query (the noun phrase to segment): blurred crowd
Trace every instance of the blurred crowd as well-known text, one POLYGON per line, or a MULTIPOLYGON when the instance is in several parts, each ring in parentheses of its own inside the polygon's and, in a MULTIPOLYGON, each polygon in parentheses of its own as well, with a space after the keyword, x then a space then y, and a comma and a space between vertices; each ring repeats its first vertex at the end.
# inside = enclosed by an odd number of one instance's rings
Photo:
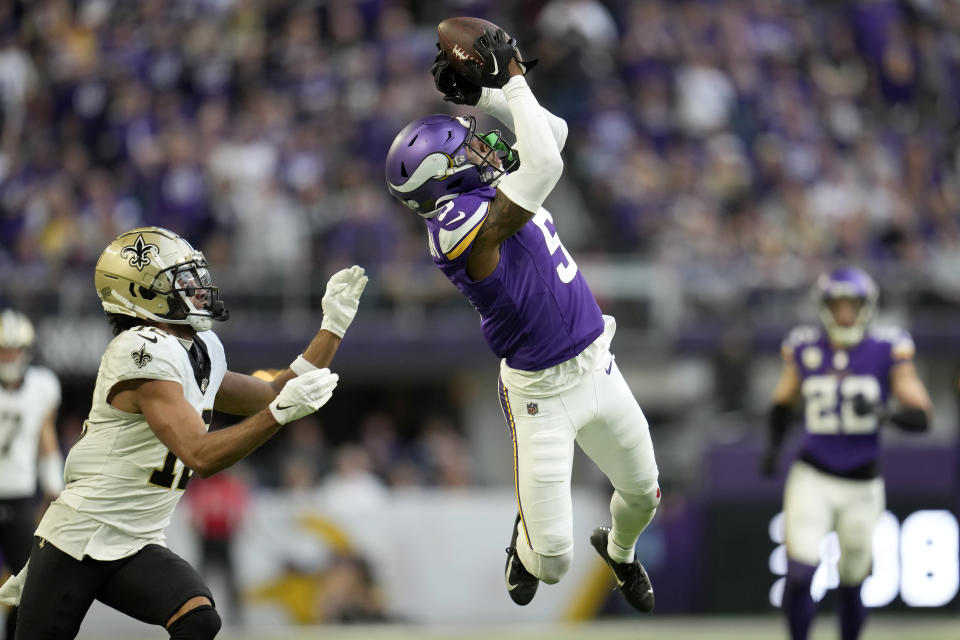
POLYGON ((88 268, 118 231, 143 223, 170 227, 189 238, 246 289, 268 289, 346 264, 363 263, 374 276, 373 295, 381 300, 450 298, 457 294, 430 266, 418 219, 387 199, 381 163, 396 131, 416 116, 452 108, 439 100, 429 75, 437 21, 452 15, 477 15, 500 23, 517 36, 526 55, 542 61, 529 79, 541 101, 571 124, 562 194, 555 205, 578 233, 565 236, 581 255, 623 256, 668 266, 691 292, 805 286, 823 266, 836 260, 857 261, 878 272, 882 281, 924 279, 949 296, 960 289, 960 125, 960 3, 955 0, 685 0, 562 0, 509 2, 382 0, 23 0, 0 4, 0 91, 3 121, 0 142, 0 270, 8 298, 28 309, 36 293, 87 287, 88 268))
POLYGON ((453 420, 437 416, 426 417, 416 422, 408 434, 401 434, 395 418, 389 412, 375 411, 362 417, 346 439, 332 442, 323 434, 337 434, 338 424, 320 425, 317 416, 297 421, 290 429, 253 456, 254 479, 259 485, 297 491, 320 487, 329 493, 329 497, 346 505, 376 505, 386 498, 386 489, 419 486, 454 488, 471 486, 476 483, 471 454, 466 440, 453 420))

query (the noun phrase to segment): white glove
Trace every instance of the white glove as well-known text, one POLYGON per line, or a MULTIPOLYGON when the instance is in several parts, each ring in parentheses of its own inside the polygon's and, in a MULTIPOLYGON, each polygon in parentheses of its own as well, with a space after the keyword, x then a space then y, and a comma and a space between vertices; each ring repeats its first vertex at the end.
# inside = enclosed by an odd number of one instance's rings
POLYGON ((330 399, 339 379, 338 375, 330 372, 329 368, 322 368, 296 377, 288 381, 275 399, 269 406, 270 411, 277 422, 282 425, 301 418, 315 412, 330 399))
POLYGON ((323 318, 320 327, 342 338, 356 315, 360 297, 368 280, 362 267, 355 265, 336 273, 329 279, 322 301, 323 318))

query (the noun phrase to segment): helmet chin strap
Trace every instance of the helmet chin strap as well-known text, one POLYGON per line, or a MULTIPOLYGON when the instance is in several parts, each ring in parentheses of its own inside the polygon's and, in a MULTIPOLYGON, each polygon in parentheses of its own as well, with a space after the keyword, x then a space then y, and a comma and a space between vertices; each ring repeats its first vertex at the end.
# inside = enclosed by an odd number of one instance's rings
POLYGON ((197 332, 204 332, 209 330, 212 326, 212 318, 208 316, 199 316, 190 314, 187 319, 190 326, 197 332))
POLYGON ((858 326, 845 327, 837 325, 827 327, 827 332, 830 340, 839 346, 846 347, 850 347, 857 344, 863 339, 864 333, 864 327, 858 326))
POLYGON ((196 332, 202 332, 210 330, 214 320, 223 321, 228 319, 230 314, 225 305, 221 300, 217 299, 212 300, 208 309, 198 309, 194 304, 192 298, 188 298, 185 294, 181 292, 181 298, 187 306, 187 312, 186 321, 196 332))
POLYGON ((26 358, 25 354, 21 354, 15 361, 0 363, 0 383, 11 384, 18 382, 22 377, 26 368, 26 358))
POLYGON ((851 326, 845 326, 838 324, 829 309, 822 308, 820 315, 830 341, 839 346, 847 348, 856 345, 863 339, 866 329, 866 324, 869 318, 869 314, 859 314, 856 322, 851 326), (859 317, 864 315, 867 317, 859 317))

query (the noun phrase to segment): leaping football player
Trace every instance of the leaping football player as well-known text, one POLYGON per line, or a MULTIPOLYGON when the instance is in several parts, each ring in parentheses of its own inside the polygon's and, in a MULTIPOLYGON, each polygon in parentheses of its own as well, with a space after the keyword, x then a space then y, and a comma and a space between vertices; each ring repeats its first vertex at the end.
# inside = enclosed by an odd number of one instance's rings
POLYGON ((810 588, 818 562, 821 539, 832 530, 839 537, 839 615, 842 640, 857 640, 867 615, 861 596, 861 585, 871 571, 873 530, 885 507, 884 483, 878 468, 879 427, 884 419, 909 432, 922 432, 928 428, 931 400, 912 363, 915 349, 911 336, 904 329, 867 327, 876 306, 877 288, 870 276, 859 268, 846 267, 822 275, 814 286, 822 325, 795 327, 783 343, 783 370, 773 395, 773 406, 769 415, 769 445, 759 465, 762 475, 775 476, 780 449, 795 406, 802 404, 805 430, 799 456, 790 468, 784 491, 785 538, 788 566, 782 604, 792 640, 806 640, 816 610, 810 588), (894 412, 886 409, 891 394, 900 406, 894 412))
POLYGON ((411 122, 396 137, 386 157, 386 175, 389 193, 424 219, 430 252, 436 265, 479 312, 482 332, 491 350, 500 358, 499 399, 512 437, 518 512, 512 528, 505 575, 509 596, 519 606, 531 602, 540 582, 556 584, 570 567, 574 545, 570 484, 575 441, 608 477, 615 489, 610 504, 612 527, 597 527, 590 541, 613 571, 623 596, 636 610, 651 612, 655 597, 648 577, 633 551, 639 535, 653 518, 660 500, 658 473, 648 424, 609 350, 615 331, 615 318, 603 315, 574 259, 560 241, 550 213, 541 205, 560 177, 563 166, 560 153, 567 135, 566 123, 540 106, 524 77, 525 70, 514 40, 498 29, 478 40, 490 86, 475 85, 450 67, 441 50, 432 69, 436 85, 447 101, 475 106, 515 131, 517 144, 510 148, 496 131, 479 136, 474 118, 431 115, 411 122))
POLYGON ((367 279, 360 266, 342 270, 330 277, 322 302, 324 314, 320 330, 300 356, 271 382, 228 370, 222 343, 211 328, 214 320, 227 320, 228 313, 211 278, 204 256, 181 237, 163 228, 145 227, 123 233, 104 250, 97 263, 94 277, 98 295, 116 336, 102 356, 89 415, 80 438, 66 457, 64 490, 50 506, 37 528, 26 568, 0 588, 1 601, 19 606, 16 640, 69 640, 76 636, 86 612, 95 599, 143 622, 163 626, 174 640, 206 640, 214 638, 222 625, 209 588, 188 563, 165 547, 164 531, 193 473, 210 476, 242 459, 286 424, 316 411, 329 400, 339 378, 327 368, 356 312, 367 279), (249 417, 229 427, 207 432, 213 410, 249 417))
MULTIPOLYGON (((0 310, 0 553, 10 572, 15 575, 23 568, 29 556, 33 531, 36 527, 36 505, 34 500, 38 482, 47 501, 55 499, 63 487, 63 462, 56 431, 56 418, 61 396, 61 387, 56 375, 47 368, 31 364, 35 339, 34 328, 27 316, 12 309, 0 310)), ((16 609, 12 609, 5 622, 5 639, 13 640, 16 623, 16 609)))

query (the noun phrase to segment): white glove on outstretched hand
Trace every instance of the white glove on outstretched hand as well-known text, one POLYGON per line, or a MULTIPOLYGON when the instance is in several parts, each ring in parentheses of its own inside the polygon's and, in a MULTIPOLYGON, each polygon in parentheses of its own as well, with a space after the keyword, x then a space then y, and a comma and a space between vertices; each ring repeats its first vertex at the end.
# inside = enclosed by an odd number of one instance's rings
POLYGON ((323 318, 320 327, 342 338, 355 317, 358 307, 360 297, 368 280, 362 267, 355 265, 337 272, 329 280, 322 301, 323 318))
POLYGON ((322 368, 298 376, 288 381, 268 408, 277 422, 282 425, 306 416, 316 411, 330 399, 339 379, 338 375, 330 372, 329 368, 322 368))

